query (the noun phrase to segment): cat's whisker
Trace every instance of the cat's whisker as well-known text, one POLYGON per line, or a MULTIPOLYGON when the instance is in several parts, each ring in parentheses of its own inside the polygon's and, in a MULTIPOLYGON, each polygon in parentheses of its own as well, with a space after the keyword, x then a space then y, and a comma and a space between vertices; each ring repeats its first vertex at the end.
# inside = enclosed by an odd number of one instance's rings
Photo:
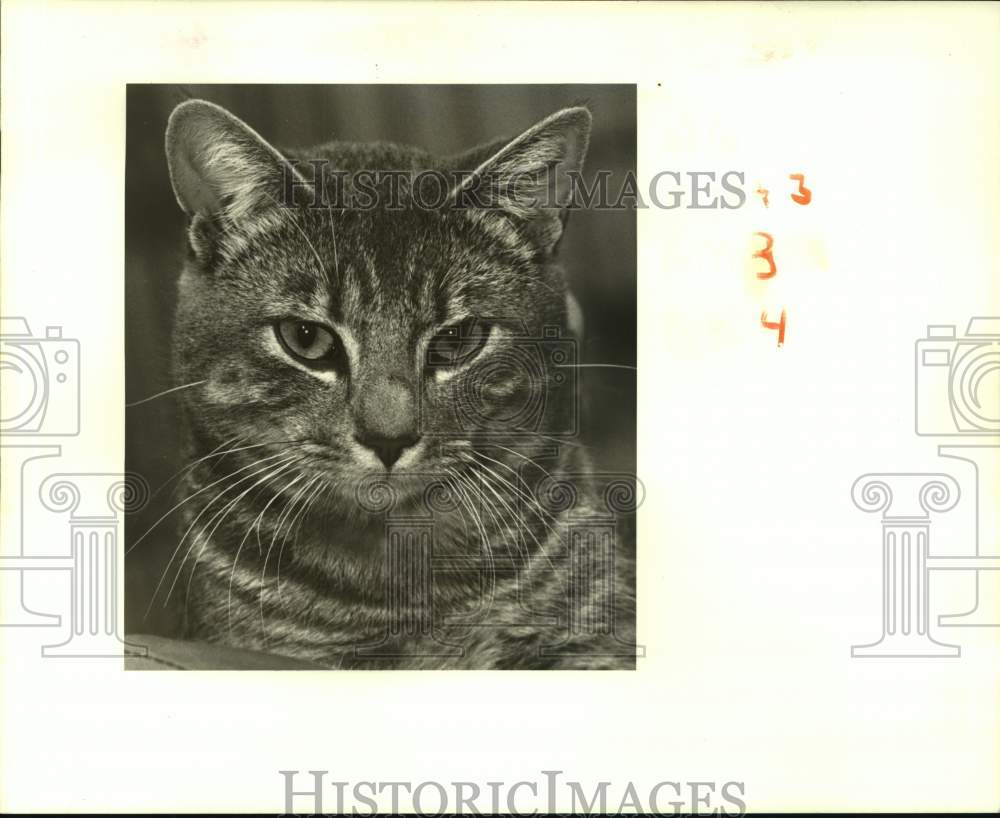
POLYGON ((151 495, 150 500, 154 499, 167 485, 183 475, 184 473, 189 472, 203 462, 216 457, 221 458, 234 453, 256 449, 268 446, 299 443, 303 441, 293 439, 287 440, 269 441, 231 448, 220 451, 223 447, 246 439, 241 436, 235 436, 222 443, 206 455, 197 459, 181 469, 165 481, 151 495))
MULTIPOLYGON (((204 535, 208 527, 218 518, 218 521, 212 529, 208 536, 204 538, 186 584, 184 608, 186 613, 190 593, 190 589, 205 549, 211 537, 230 511, 235 508, 239 501, 255 488, 263 484, 266 486, 267 482, 283 469, 279 468, 277 472, 268 475, 260 481, 259 481, 237 497, 209 519, 201 529, 200 534, 204 535)), ((174 583, 175 585, 183 570, 183 566, 198 543, 193 539, 175 575, 174 583)), ((280 467, 301 462, 302 457, 297 458, 293 455, 290 460, 277 464, 280 467)), ((270 468, 274 468, 275 464, 271 465, 255 472, 238 482, 242 482, 270 468)), ((173 590, 173 584, 167 598, 168 600, 173 590)), ((185 534, 185 538, 190 531, 190 527, 185 534)), ((226 490, 230 490, 233 486, 226 490)))
MULTIPOLYGON (((265 516, 270 507, 286 492, 290 490, 294 485, 306 477, 306 474, 299 474, 288 483, 274 493, 251 523, 241 542, 234 560, 229 583, 229 593, 231 598, 232 587, 240 554, 251 532, 255 531, 258 545, 258 555, 262 554, 263 548, 260 538, 260 527, 265 516)), ((275 525, 280 526, 281 521, 288 507, 286 506, 275 525)), ((263 626, 263 599, 261 595, 261 613, 263 626)), ((273 534, 271 545, 273 545, 277 530, 273 534)), ((301 463, 301 458, 295 464, 301 463)))
MULTIPOLYGON (((273 467, 274 464, 267 466, 241 478, 225 488, 212 498, 198 514, 188 527, 174 551, 167 566, 168 571, 171 564, 176 558, 178 552, 193 529, 206 511, 220 498, 225 494, 235 488, 240 484, 273 467)), ((191 544, 186 551, 176 572, 172 583, 163 604, 166 605, 173 593, 174 588, 184 570, 184 566, 197 544, 195 540, 192 540, 191 544)), ((191 584, 193 580, 206 545, 208 543, 204 542, 198 552, 198 556, 189 576, 184 596, 184 609, 186 617, 188 600, 191 592, 191 584)), ((223 514, 223 519, 225 519, 224 513, 232 508, 250 491, 259 483, 252 487, 238 497, 231 504, 226 506, 210 518, 201 529, 200 534, 204 534, 206 530, 219 515, 223 514)), ((246 469, 274 458, 263 458, 251 464, 240 469, 233 473, 234 475, 246 469)), ((295 440, 285 440, 283 441, 271 441, 271 443, 295 443, 295 440)), ((165 570, 160 580, 161 584, 166 575, 165 570)), ((213 535, 218 525, 218 523, 212 530, 213 535)), ((154 594, 152 599, 156 599, 156 594, 154 594)), ((270 445, 266 443, 258 445, 270 445)), ((223 522, 220 518, 219 523, 223 522)), ((294 455, 292 459, 294 462, 294 455)))
MULTIPOLYGON (((464 513, 460 511, 460 517, 464 531, 464 542, 468 542, 469 536, 468 522, 464 513)), ((445 477, 445 483, 448 488, 457 495, 457 488, 454 479, 450 474, 445 477)))
POLYGON ((585 449, 590 448, 585 444, 573 442, 563 438, 557 438, 537 432, 531 432, 532 436, 540 439, 549 441, 560 445, 564 445, 576 448, 585 449))
MULTIPOLYGON (((520 489, 508 480, 484 464, 480 463, 479 465, 505 484, 522 499, 540 513, 545 515, 554 522, 558 522, 556 518, 547 510, 541 507, 536 497, 529 493, 527 485, 521 476, 500 461, 495 460, 480 452, 473 451, 473 456, 477 458, 483 458, 498 465, 508 468, 517 478, 521 483, 525 485, 525 490, 520 489)), ((546 471, 546 474, 554 481, 554 477, 546 471)))
MULTIPOLYGON (((170 573, 171 567, 178 554, 184 545, 187 536, 190 531, 216 500, 230 490, 235 485, 229 485, 224 488, 207 504, 198 513, 175 547, 173 552, 162 572, 156 587, 151 597, 143 618, 147 618, 152 607, 160 591, 161 586, 170 573)), ((177 569, 180 573, 180 567, 177 569)), ((181 566, 183 566, 183 560, 181 566)))
MULTIPOLYGON (((326 484, 322 478, 318 478, 317 485, 306 502, 304 512, 307 513, 316 500, 325 493, 332 490, 333 484, 326 484)), ((289 533, 291 533, 289 529, 282 540, 277 559, 276 572, 276 577, 275 581, 280 605, 285 605, 281 594, 281 579, 280 575, 282 558, 289 533)), ((295 532, 293 540, 293 549, 297 543, 299 531, 304 516, 300 511, 300 517, 295 523, 295 532)))
POLYGON ((172 482, 201 463, 216 456, 224 456, 229 451, 219 451, 234 444, 243 438, 238 435, 225 440, 207 454, 197 459, 183 467, 177 471, 163 482, 150 496, 150 500, 154 499, 172 482))
MULTIPOLYGON (((231 482, 216 494, 200 511, 188 527, 175 548, 167 564, 164 569, 144 615, 144 619, 148 615, 163 583, 167 576, 173 563, 191 531, 202 517, 216 501, 240 484, 271 467, 268 465, 250 474, 231 482)), ((252 464, 224 477, 212 484, 214 485, 225 480, 230 480, 241 471, 260 465, 263 460, 252 464)), ((211 487, 211 485, 204 487, 199 493, 211 487)), ((195 496, 193 495, 183 502, 187 502, 195 496)), ((178 574, 183 566, 183 561, 178 570, 178 574)), ((268 460, 273 458, 264 458, 268 460)))
POLYGON ((485 554, 492 565, 493 560, 492 547, 481 516, 478 512, 473 504, 459 473, 452 469, 448 468, 447 471, 455 482, 454 483, 461 497, 466 503, 475 524, 482 538, 482 544, 485 554))
POLYGON ((145 538, 165 519, 171 514, 190 501, 207 490, 232 477, 257 465, 286 455, 287 452, 272 455, 258 460, 220 478, 196 491, 176 504, 152 524, 149 529, 133 542, 126 551, 126 556, 146 539, 145 538))
MULTIPOLYGON (((313 508, 323 502, 328 501, 331 495, 341 483, 341 481, 329 482, 322 480, 318 483, 317 488, 307 501, 305 508, 296 523, 291 542, 293 551, 298 547, 299 537, 302 532, 302 526, 313 508)), ((284 538, 279 550, 277 579, 280 587, 280 564, 286 541, 284 538)))
POLYGON ((558 364, 552 365, 556 368, 569 368, 584 369, 591 368, 614 369, 620 369, 624 370, 637 371, 637 367, 628 365, 604 363, 583 363, 579 364, 558 364))
MULTIPOLYGON (((513 508, 495 491, 491 482, 485 475, 481 475, 484 482, 509 511, 513 520, 532 538, 538 548, 538 552, 545 560, 549 566, 554 568, 542 542, 538 538, 533 530, 524 520, 523 515, 513 508)), ((526 496, 498 474, 480 462, 479 466, 512 489, 516 495, 524 499, 526 496)), ((540 514, 536 514, 537 519, 548 531, 554 537, 558 540, 559 535, 540 514)), ((554 517, 543 509, 533 498, 529 498, 539 512, 546 513, 552 520, 557 521, 554 517)))
MULTIPOLYGON (((175 574, 164 604, 170 599, 177 582, 183 573, 184 566, 191 554, 198 545, 198 539, 202 541, 188 580, 187 593, 193 580, 205 548, 211 540, 215 532, 233 509, 254 489, 266 484, 269 480, 296 462, 298 458, 294 456, 276 465, 271 464, 238 482, 243 482, 262 472, 268 472, 267 474, 227 503, 206 522, 192 540, 175 574), (211 525, 211 531, 207 531, 211 525)), ((200 513, 182 538, 181 546, 201 515, 200 513)), ((227 488, 223 493, 235 488, 235 485, 227 488)), ((220 494, 212 502, 219 498, 220 494)))
POLYGON ((158 398, 181 390, 190 388, 207 383, 207 379, 197 381, 167 389, 140 400, 131 402, 125 404, 125 408, 132 408, 152 401, 158 398))
POLYGON ((456 473, 456 477, 464 482, 479 500, 496 525, 497 532, 502 538, 509 557, 513 560, 514 556, 510 546, 509 537, 505 536, 504 526, 499 518, 495 504, 489 499, 486 495, 472 480, 468 475, 456 473))
POLYGON ((455 482, 454 484, 459 494, 461 504, 467 508, 472 516, 474 523, 478 529, 482 538, 483 553, 490 576, 489 589, 489 596, 484 602, 484 607, 490 607, 495 599, 496 577, 496 568, 491 546, 481 518, 465 491, 459 484, 459 475, 455 470, 448 468, 447 470, 455 482))
MULTIPOLYGON (((261 473, 274 468, 274 464, 269 464, 229 485, 217 494, 199 513, 188 527, 174 551, 152 597, 154 601, 170 568, 191 532, 197 524, 200 519, 217 500, 241 484, 261 473)), ((234 503, 238 501, 261 482, 259 481, 237 497, 235 501, 231 501, 219 511, 215 513, 201 529, 202 535, 213 521, 233 507, 234 503)), ((187 551, 177 569, 169 591, 163 604, 166 605, 178 580, 196 542, 192 540, 192 544, 187 551)), ((283 465, 293 461, 295 457, 292 457, 278 465, 283 465)), ((259 460, 255 465, 259 465, 259 460)), ((269 460, 273 458, 265 458, 269 460)))
MULTIPOLYGON (((268 548, 267 554, 269 555, 281 531, 282 526, 289 522, 294 512, 296 506, 298 502, 312 487, 319 478, 318 476, 314 476, 305 484, 301 486, 294 494, 289 502, 284 507, 275 524, 275 529, 272 533, 272 540, 268 548)), ((266 572, 267 555, 265 557, 264 569, 266 572)))
MULTIPOLYGON (((550 478, 555 480, 552 474, 534 459, 514 450, 496 443, 490 444, 520 458, 541 471, 550 478)), ((517 476, 523 481, 517 471, 499 461, 493 461, 502 465, 517 476)))
MULTIPOLYGON (((205 548, 221 525, 232 511, 237 507, 241 500, 255 488, 264 484, 275 476, 275 473, 271 473, 240 494, 217 512, 202 527, 199 533, 191 542, 176 572, 163 604, 166 605, 171 597, 178 581, 183 573, 184 566, 192 553, 198 545, 198 539, 201 538, 201 546, 190 573, 185 594, 185 611, 187 604, 188 594, 205 548), (211 531, 206 531, 211 524, 211 531)), ((279 472, 288 465, 279 468, 279 472)))
MULTIPOLYGON (((295 476, 292 481, 274 493, 252 523, 248 532, 247 537, 251 531, 255 531, 258 548, 258 556, 262 555, 264 550, 260 537, 261 533, 260 526, 268 510, 284 493, 288 491, 301 480, 306 476, 302 474, 295 476)), ((279 525, 287 508, 287 504, 279 516, 276 525, 279 525)))
MULTIPOLYGON (((542 545, 538 540, 533 531, 525 524, 523 520, 500 495, 492 483, 484 475, 480 474, 479 476, 482 483, 494 496, 501 505, 508 511, 509 515, 508 523, 512 522, 532 537, 539 549, 544 553, 542 545)), ((528 555, 527 543, 522 543, 519 535, 516 544, 519 557, 526 559, 528 555)), ((499 509, 496 510, 500 513, 499 509)))
MULTIPOLYGON (((469 535, 468 520, 465 512, 466 508, 474 515, 474 510, 466 499, 464 493, 458 483, 453 469, 445 468, 449 474, 445 478, 445 483, 456 496, 459 502, 457 507, 465 534, 464 542, 469 543, 469 535)), ((481 595, 482 604, 478 607, 487 612, 495 600, 496 586, 496 573, 495 562, 491 553, 488 549, 485 554, 485 561, 489 571, 490 579, 487 595, 481 595)), ((482 591, 482 567, 477 564, 476 573, 482 591)))
MULTIPOLYGON (((479 461, 473 461, 476 466, 493 476, 500 484, 496 487, 501 489, 505 487, 511 490, 515 496, 525 502, 528 507, 525 511, 531 511, 536 519, 557 542, 561 539, 560 535, 542 515, 548 516, 558 527, 560 521, 541 506, 533 496, 522 491, 508 480, 479 461)), ((525 521, 524 516, 516 509, 512 509, 506 504, 513 518, 534 540, 543 558, 550 567, 554 567, 543 543, 538 538, 531 527, 525 521)), ((484 474, 480 474, 487 485, 492 485, 492 481, 484 474)))
MULTIPOLYGON (((262 631, 266 631, 264 613, 263 595, 265 583, 267 565, 270 554, 276 542, 282 526, 290 517, 292 512, 299 500, 315 483, 320 478, 315 476, 297 490, 291 500, 285 507, 276 522, 274 531, 263 562, 260 583, 259 602, 262 631)), ((285 537, 287 538, 288 531, 286 530, 285 537)))
MULTIPOLYGON (((555 566, 545 546, 545 542, 539 539, 534 530, 525 520, 523 516, 501 499, 505 507, 509 510, 511 517, 534 541, 537 548, 536 552, 542 559, 548 567, 554 570, 555 566)), ((539 514, 535 514, 535 519, 544 526, 550 537, 558 543, 561 539, 558 532, 544 519, 539 514)), ((486 475, 482 475, 484 483, 492 488, 492 483, 486 475)), ((527 543, 525 543, 525 557, 530 556, 527 552, 527 543)), ((539 512, 544 510, 539 507, 539 512)))

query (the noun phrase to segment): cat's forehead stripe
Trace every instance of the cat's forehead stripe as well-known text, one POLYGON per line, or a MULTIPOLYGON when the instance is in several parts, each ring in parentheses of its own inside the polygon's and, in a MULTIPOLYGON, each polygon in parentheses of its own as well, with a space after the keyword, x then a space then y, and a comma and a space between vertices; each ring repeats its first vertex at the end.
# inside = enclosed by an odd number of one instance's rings
POLYGON ((521 278, 523 266, 531 261, 522 244, 511 241, 511 233, 479 218, 449 220, 424 214, 314 210, 300 213, 302 232, 293 229, 290 219, 267 218, 266 223, 244 232, 237 251, 241 268, 259 283, 258 294, 273 305, 291 299, 303 307, 287 304, 287 315, 363 328, 380 325, 395 332, 411 332, 414 327, 437 326, 475 312, 485 295, 508 292, 521 278))

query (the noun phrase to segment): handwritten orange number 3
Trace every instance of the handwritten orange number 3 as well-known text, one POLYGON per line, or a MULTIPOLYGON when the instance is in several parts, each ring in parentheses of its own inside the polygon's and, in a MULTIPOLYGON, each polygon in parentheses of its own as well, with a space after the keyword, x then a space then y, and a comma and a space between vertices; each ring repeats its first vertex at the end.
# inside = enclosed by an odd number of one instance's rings
POLYGON ((757 272, 757 278, 764 280, 772 278, 776 275, 776 266, 774 261, 772 252, 773 244, 773 238, 769 233, 761 232, 754 234, 760 236, 765 239, 766 244, 763 249, 753 254, 753 258, 760 258, 767 262, 770 269, 766 272, 757 272))
POLYGON ((812 195, 810 190, 804 186, 804 174, 792 174, 788 177, 794 181, 798 181, 798 192, 791 194, 792 200, 801 205, 809 205, 812 195))

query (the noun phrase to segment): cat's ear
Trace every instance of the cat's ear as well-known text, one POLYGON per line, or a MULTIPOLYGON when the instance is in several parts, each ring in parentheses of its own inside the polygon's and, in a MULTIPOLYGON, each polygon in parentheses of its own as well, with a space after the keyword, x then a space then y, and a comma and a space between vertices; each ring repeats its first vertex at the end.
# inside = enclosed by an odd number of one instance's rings
POLYGON ((516 223, 520 234, 533 243, 539 252, 546 255, 554 252, 562 233, 574 188, 574 175, 581 173, 588 144, 592 118, 587 108, 575 107, 559 111, 538 123, 482 160, 473 173, 464 177, 452 191, 452 202, 456 207, 495 210, 516 223))
POLYGON ((284 188, 286 173, 301 181, 300 176, 281 154, 246 124, 223 108, 203 100, 190 100, 176 106, 169 119, 165 140, 169 172, 175 196, 182 209, 191 217, 199 216, 225 223, 234 223, 263 209, 277 205, 284 188))

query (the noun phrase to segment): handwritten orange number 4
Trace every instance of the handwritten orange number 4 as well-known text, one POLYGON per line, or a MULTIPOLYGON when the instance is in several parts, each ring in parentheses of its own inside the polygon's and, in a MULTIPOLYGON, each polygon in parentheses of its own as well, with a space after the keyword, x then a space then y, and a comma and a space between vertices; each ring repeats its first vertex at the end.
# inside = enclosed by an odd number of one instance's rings
POLYGON ((761 323, 764 328, 771 330, 776 330, 778 334, 777 339, 777 344, 780 348, 783 345, 786 326, 786 311, 782 309, 779 322, 768 321, 768 316, 766 311, 761 312, 761 323))

